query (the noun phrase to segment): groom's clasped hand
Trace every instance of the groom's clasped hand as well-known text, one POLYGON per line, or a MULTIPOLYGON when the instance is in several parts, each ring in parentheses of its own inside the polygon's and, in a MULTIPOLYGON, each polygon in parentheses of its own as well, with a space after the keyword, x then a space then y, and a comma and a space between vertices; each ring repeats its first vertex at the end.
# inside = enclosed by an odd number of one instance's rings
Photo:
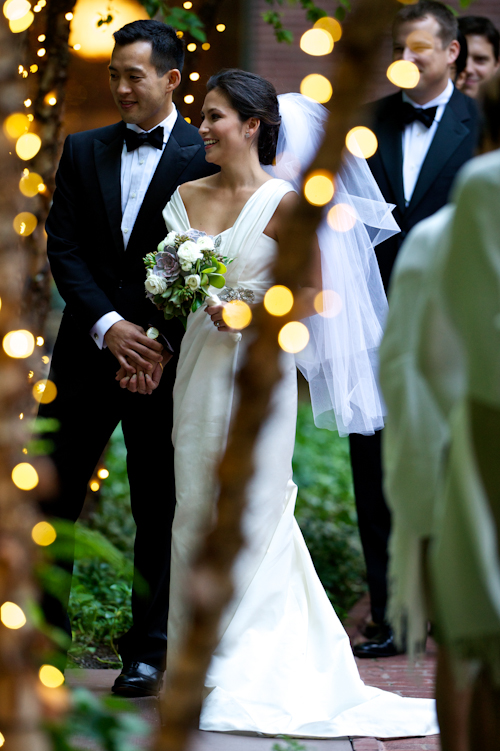
POLYGON ((142 327, 125 320, 121 320, 114 324, 107 332, 105 338, 106 344, 121 366, 116 374, 116 379, 120 384, 120 388, 125 388, 134 393, 151 394, 159 385, 164 366, 171 359, 172 354, 165 350, 162 344, 153 338, 149 338, 142 327))

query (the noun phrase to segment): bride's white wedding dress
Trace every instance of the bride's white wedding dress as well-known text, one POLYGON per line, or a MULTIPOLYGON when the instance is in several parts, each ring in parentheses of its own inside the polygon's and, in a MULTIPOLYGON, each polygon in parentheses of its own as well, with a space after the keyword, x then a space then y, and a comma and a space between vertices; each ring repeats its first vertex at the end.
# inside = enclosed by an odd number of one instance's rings
MULTIPOLYGON (((362 684, 347 636, 317 576, 293 513, 297 490, 292 480, 292 459, 296 426, 297 384, 294 356, 282 353, 283 379, 274 392, 272 411, 262 431, 255 454, 256 472, 248 491, 249 505, 243 522, 247 546, 234 566, 235 596, 221 623, 220 640, 206 677, 206 693, 200 721, 200 729, 320 737, 370 736, 390 737, 438 734, 433 700, 408 699, 362 684)), ((197 549, 203 528, 216 514, 215 470, 225 443, 235 402, 234 377, 245 343, 245 332, 241 343, 231 334, 218 332, 203 307, 188 317, 187 330, 182 343, 174 392, 174 440, 177 501, 173 530, 170 609, 168 628, 168 671, 181 645, 186 625, 185 583, 187 569, 197 549)), ((227 267, 226 286, 252 292, 256 303, 260 301, 272 283, 272 268, 277 244, 263 232, 283 196, 292 189, 289 183, 273 178, 260 187, 247 202, 234 225, 216 238, 221 253, 234 261, 227 267)), ((178 190, 163 212, 168 229, 183 232, 191 226, 178 190)))

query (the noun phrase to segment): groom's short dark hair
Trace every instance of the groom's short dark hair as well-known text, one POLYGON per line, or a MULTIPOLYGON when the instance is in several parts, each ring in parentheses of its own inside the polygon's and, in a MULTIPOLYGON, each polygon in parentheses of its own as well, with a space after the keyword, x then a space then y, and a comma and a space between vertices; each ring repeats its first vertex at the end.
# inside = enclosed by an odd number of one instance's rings
POLYGON ((427 16, 432 16, 438 22, 440 30, 438 35, 442 41, 443 48, 447 47, 453 41, 457 39, 458 29, 458 23, 457 19, 449 8, 443 3, 436 0, 420 0, 415 4, 407 5, 399 10, 395 18, 393 29, 395 30, 403 23, 419 20, 427 16))
POLYGON ((139 20, 127 24, 113 34, 116 46, 124 46, 139 41, 146 41, 152 44, 151 64, 155 67, 159 78, 170 70, 177 69, 182 72, 184 60, 184 41, 178 37, 174 28, 161 22, 153 20, 139 20))

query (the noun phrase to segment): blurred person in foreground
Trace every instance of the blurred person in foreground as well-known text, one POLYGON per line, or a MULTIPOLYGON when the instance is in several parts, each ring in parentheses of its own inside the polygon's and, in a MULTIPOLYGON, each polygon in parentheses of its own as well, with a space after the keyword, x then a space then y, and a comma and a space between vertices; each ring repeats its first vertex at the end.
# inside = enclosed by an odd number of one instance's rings
POLYGON ((459 175, 452 203, 411 231, 397 261, 390 298, 390 311, 381 348, 381 382, 388 409, 384 448, 385 489, 393 517, 390 568, 391 592, 389 614, 399 638, 404 630, 409 649, 414 655, 423 649, 429 620, 433 622, 439 647, 436 695, 443 751, 488 751, 497 747, 500 730, 500 561, 499 553, 500 507, 498 460, 500 445, 500 344, 498 340, 500 265, 500 79, 497 75, 484 89, 484 125, 481 150, 487 153, 467 165, 459 175))
MULTIPOLYGON (((418 222, 433 214, 446 203, 454 177, 462 165, 473 156, 477 138, 477 112, 475 103, 458 91, 450 79, 460 51, 457 21, 452 12, 442 3, 431 0, 422 0, 416 4, 406 6, 397 13, 393 29, 393 59, 412 61, 420 71, 420 80, 413 90, 399 92, 370 105, 371 125, 380 143, 377 153, 367 161, 385 199, 396 206, 393 214, 402 232, 377 246, 376 252, 384 286, 388 290, 393 265, 404 238, 409 230, 418 222)), ((350 434, 351 459, 360 532, 367 569, 371 603, 372 622, 367 624, 364 632, 369 641, 353 646, 357 657, 388 657, 397 653, 391 628, 386 617, 388 544, 391 522, 382 487, 381 434, 379 430, 373 436, 350 434)))
POLYGON ((477 98, 481 84, 491 79, 500 68, 500 33, 491 21, 485 17, 471 15, 460 18, 458 22, 460 31, 466 38, 468 51, 466 68, 462 76, 457 80, 457 87, 465 94, 473 98, 477 98))

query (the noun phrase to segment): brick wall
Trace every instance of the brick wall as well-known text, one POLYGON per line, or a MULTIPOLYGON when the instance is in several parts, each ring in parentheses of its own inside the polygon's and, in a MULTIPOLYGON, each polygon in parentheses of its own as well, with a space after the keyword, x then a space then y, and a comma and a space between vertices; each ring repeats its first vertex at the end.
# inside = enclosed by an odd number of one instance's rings
MULTIPOLYGON (((268 6, 264 0, 247 0, 248 4, 247 50, 245 67, 271 80, 275 85, 279 93, 299 90, 301 80, 311 72, 324 73, 330 64, 329 58, 312 57, 302 52, 299 46, 300 36, 311 24, 306 21, 304 11, 300 8, 286 8, 284 15, 284 25, 294 33, 293 45, 279 44, 275 41, 272 28, 263 22, 261 14, 268 6)), ((394 87, 387 80, 385 72, 391 61, 391 50, 390 37, 388 33, 382 50, 368 98, 372 100, 395 91, 394 87)), ((500 0, 476 0, 463 15, 471 14, 488 16, 500 30, 500 0)), ((333 0, 317 0, 318 5, 330 13, 338 6, 333 0)))

